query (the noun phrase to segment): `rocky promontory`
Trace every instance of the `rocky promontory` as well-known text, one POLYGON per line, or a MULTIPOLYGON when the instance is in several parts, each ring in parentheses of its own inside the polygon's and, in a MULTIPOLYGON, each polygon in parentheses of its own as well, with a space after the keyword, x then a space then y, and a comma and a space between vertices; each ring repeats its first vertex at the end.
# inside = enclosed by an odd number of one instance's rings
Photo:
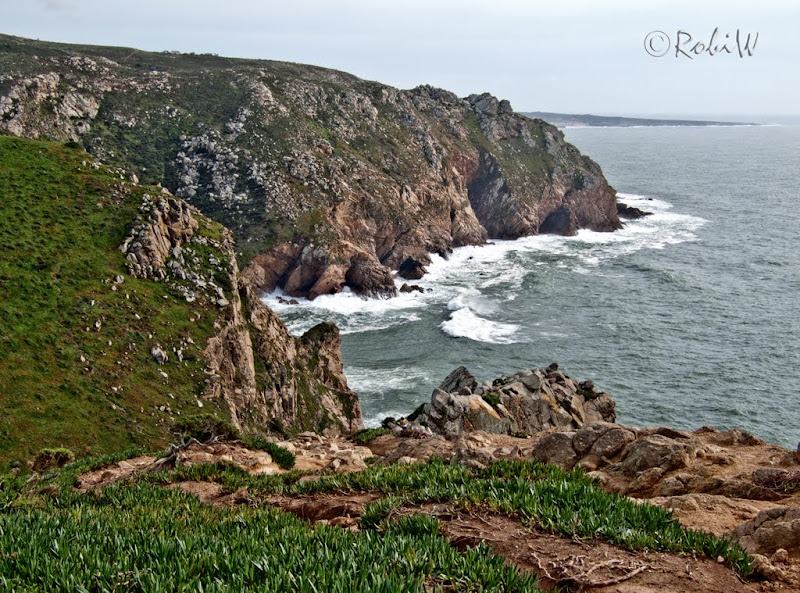
POLYGON ((510 104, 487 93, 462 97, 427 85, 404 91, 337 71, 296 64, 190 55, 158 54, 118 48, 69 46, 0 35, 0 130, 14 135, 78 142, 100 161, 131 170, 145 183, 159 183, 233 231, 242 272, 258 294, 279 287, 288 295, 313 297, 349 287, 360 294, 381 296, 396 294, 391 272, 402 267, 410 280, 422 273, 431 253, 446 254, 455 247, 542 233, 574 234, 580 227, 607 232, 620 227, 614 194, 597 164, 566 142, 556 126, 515 113, 510 104))
POLYGON ((245 431, 259 431, 269 427, 292 431, 313 429, 349 433, 362 427, 360 407, 357 396, 348 388, 341 361, 339 329, 331 323, 323 323, 312 328, 298 339, 291 336, 279 317, 262 302, 239 273, 231 233, 223 227, 219 241, 196 235, 198 211, 162 188, 160 197, 145 195, 129 235, 118 249, 125 255, 129 273, 134 276, 164 282, 189 303, 204 299, 218 310, 217 334, 208 341, 203 352, 207 360, 204 399, 223 399, 227 404, 234 426, 245 431), (214 274, 203 276, 200 261, 203 255, 214 268, 214 274), (216 248, 219 252, 207 255, 208 247, 216 248))

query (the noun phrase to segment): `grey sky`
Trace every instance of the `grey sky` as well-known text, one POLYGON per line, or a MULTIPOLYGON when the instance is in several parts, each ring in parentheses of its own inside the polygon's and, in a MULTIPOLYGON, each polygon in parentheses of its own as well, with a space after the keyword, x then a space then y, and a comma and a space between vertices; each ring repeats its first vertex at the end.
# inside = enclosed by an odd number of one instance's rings
POLYGON ((151 50, 171 49, 308 63, 345 70, 362 77, 405 88, 427 83, 455 91, 458 95, 487 91, 511 101, 515 109, 579 113, 687 115, 800 114, 800 3, 796 0, 705 1, 547 0, 403 0, 312 0, 272 1, 222 0, 0 0, 0 32, 55 41, 129 46, 151 50), (699 40, 707 41, 715 27, 719 27, 721 43, 727 32, 760 33, 753 57, 741 58, 725 54, 675 58, 675 51, 656 59, 645 52, 644 35, 653 30, 664 30, 674 43, 679 28, 699 40))

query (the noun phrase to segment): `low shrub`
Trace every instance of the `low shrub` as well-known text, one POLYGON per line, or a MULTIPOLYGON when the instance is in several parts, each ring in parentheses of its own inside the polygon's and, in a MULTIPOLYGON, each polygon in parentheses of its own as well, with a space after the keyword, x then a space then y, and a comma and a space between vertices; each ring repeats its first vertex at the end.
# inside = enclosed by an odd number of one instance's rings
POLYGON ((268 452, 272 458, 282 469, 289 470, 293 468, 295 464, 296 458, 294 454, 286 449, 258 435, 250 435, 242 438, 242 441, 248 448, 262 450, 268 452))
POLYGON ((392 433, 391 430, 384 428, 370 428, 357 431, 351 436, 351 440, 361 445, 366 445, 377 437, 392 433))
POLYGON ((51 469, 62 467, 68 463, 74 461, 75 457, 74 453, 70 450, 62 447, 57 448, 47 448, 41 449, 34 462, 33 469, 38 472, 42 472, 51 469))
POLYGON ((174 423, 172 432, 183 444, 193 438, 201 442, 206 442, 212 439, 217 438, 225 440, 237 440, 241 437, 238 429, 234 426, 230 422, 210 414, 199 414, 191 416, 186 416, 182 417, 174 423))

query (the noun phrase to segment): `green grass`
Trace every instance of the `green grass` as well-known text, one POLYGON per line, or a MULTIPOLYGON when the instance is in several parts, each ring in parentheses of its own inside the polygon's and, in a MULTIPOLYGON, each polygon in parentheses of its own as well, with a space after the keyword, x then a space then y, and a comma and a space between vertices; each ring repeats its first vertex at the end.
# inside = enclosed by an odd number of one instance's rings
MULTIPOLYGON (((0 410, 0 465, 12 459, 31 459, 41 448, 68 447, 80 456, 122 450, 134 445, 165 445, 169 427, 178 410, 196 409, 196 398, 204 387, 202 347, 213 332, 218 313, 197 303, 190 305, 172 293, 166 284, 136 279, 127 275, 124 257, 117 249, 127 234, 144 192, 158 192, 157 188, 137 187, 122 182, 117 171, 104 168, 93 170, 88 154, 63 145, 0 136, 0 410), (158 368, 149 353, 153 344, 168 348, 190 337, 196 345, 185 349, 183 364, 172 355, 169 363, 158 368), (119 274, 126 279, 114 292, 109 281, 119 274), (159 411, 161 405, 174 411, 159 411)), ((200 232, 213 235, 218 225, 202 220, 200 232)), ((209 401, 206 409, 224 417, 228 411, 209 401)))
POLYGON ((393 434, 391 430, 383 428, 371 428, 358 431, 351 436, 351 440, 361 445, 366 445, 377 437, 389 434, 393 434))
POLYGON ((16 591, 56 590, 73 591, 280 591, 385 592, 440 590, 457 591, 537 591, 535 577, 508 566, 483 545, 460 554, 439 533, 434 519, 409 517, 380 531, 369 530, 356 534, 325 526, 313 527, 299 519, 269 508, 220 509, 201 505, 195 497, 143 483, 108 487, 96 496, 64 495, 41 502, 37 508, 24 507, 0 512, 0 587, 16 591))
POLYGON ((422 465, 400 466, 373 466, 362 472, 324 476, 314 481, 299 481, 301 474, 295 472, 278 476, 251 476, 235 468, 201 465, 179 468, 174 473, 147 478, 156 482, 179 480, 205 480, 217 482, 232 490, 246 486, 251 493, 297 495, 327 492, 373 492, 390 496, 409 504, 429 502, 450 502, 460 507, 487 506, 499 512, 519 516, 523 521, 546 531, 581 539, 599 538, 630 549, 698 554, 715 559, 720 556, 743 575, 749 572, 749 559, 738 546, 727 540, 684 528, 665 509, 647 504, 638 504, 625 497, 604 492, 581 470, 567 471, 555 466, 532 462, 502 460, 478 472, 459 465, 446 465, 437 459, 422 465))
POLYGON ((282 469, 289 470, 293 468, 295 464, 295 455, 286 449, 257 435, 253 436, 248 435, 242 438, 246 446, 252 449, 257 449, 265 451, 270 454, 272 458, 282 469))
POLYGON ((76 475, 120 457, 82 460, 45 475, 40 483, 26 484, 24 476, 0 475, 0 584, 10 590, 257 591, 424 591, 426 586, 446 591, 536 591, 534 578, 506 565, 483 546, 460 553, 441 536, 438 519, 420 513, 395 517, 390 511, 429 502, 450 503, 457 509, 483 508, 519 518, 523 524, 574 539, 600 539, 634 550, 673 552, 725 559, 743 577, 749 573, 749 559, 735 543, 681 527, 664 509, 601 491, 586 474, 536 462, 500 461, 480 471, 435 460, 412 466, 374 466, 360 473, 327 475, 313 481, 299 471, 276 476, 253 476, 231 465, 198 465, 140 477, 133 482, 119 483, 92 494, 80 494, 72 489, 76 475), (312 526, 263 504, 224 509, 201 505, 196 498, 162 486, 181 480, 214 481, 229 492, 246 486, 254 503, 266 496, 369 492, 384 495, 364 509, 358 534, 324 526, 312 526))

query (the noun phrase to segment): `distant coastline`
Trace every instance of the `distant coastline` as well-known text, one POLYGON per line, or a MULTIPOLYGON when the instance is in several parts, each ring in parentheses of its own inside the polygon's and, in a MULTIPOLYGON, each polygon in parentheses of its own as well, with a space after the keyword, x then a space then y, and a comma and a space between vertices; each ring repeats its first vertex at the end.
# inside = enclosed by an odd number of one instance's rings
POLYGON ((755 126, 763 124, 751 122, 738 122, 668 119, 656 119, 610 116, 602 116, 587 114, 567 114, 547 112, 521 112, 524 116, 541 119, 559 127, 658 127, 679 126, 683 127, 734 126, 755 126))

